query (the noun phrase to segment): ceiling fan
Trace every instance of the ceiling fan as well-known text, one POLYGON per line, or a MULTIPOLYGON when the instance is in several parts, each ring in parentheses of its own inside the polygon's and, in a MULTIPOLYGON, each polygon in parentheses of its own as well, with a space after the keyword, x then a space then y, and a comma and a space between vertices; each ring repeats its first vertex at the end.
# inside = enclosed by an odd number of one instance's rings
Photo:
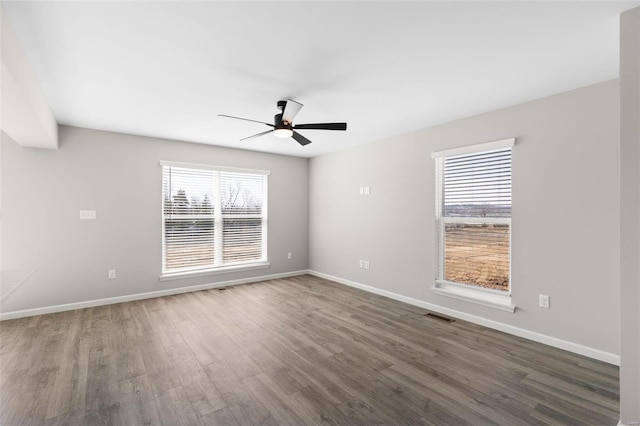
POLYGON ((304 104, 289 99, 289 100, 277 102, 277 107, 280 112, 274 116, 274 124, 264 122, 250 119, 221 114, 218 116, 265 124, 273 129, 240 139, 243 141, 259 137, 273 132, 276 137, 284 138, 291 137, 303 146, 312 142, 296 131, 305 129, 322 130, 338 130, 345 131, 347 127, 347 123, 343 122, 337 123, 323 123, 303 124, 293 125, 293 120, 304 104))

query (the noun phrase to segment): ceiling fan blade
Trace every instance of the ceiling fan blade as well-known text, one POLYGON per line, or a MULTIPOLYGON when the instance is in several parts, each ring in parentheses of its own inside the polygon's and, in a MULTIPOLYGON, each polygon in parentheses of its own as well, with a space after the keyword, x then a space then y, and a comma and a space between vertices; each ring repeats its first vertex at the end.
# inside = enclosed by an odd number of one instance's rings
POLYGON ((294 126, 294 129, 307 129, 328 130, 338 130, 345 131, 347 128, 347 123, 315 123, 311 124, 301 124, 294 126))
POLYGON ((303 146, 308 144, 312 142, 311 141, 300 134, 294 131, 292 135, 293 139, 295 139, 299 144, 303 146))
POLYGON ((250 136, 249 136, 239 140, 242 141, 243 141, 259 137, 273 132, 275 130, 269 130, 264 132, 263 132, 250 136))
POLYGON ((276 127, 272 124, 260 121, 244 118, 233 116, 221 114, 218 114, 218 116, 223 117, 241 120, 259 123, 267 125, 271 127, 276 127))
POLYGON ((292 124, 293 120, 303 106, 303 104, 297 102, 290 99, 286 101, 285 109, 284 107, 282 120, 292 124))

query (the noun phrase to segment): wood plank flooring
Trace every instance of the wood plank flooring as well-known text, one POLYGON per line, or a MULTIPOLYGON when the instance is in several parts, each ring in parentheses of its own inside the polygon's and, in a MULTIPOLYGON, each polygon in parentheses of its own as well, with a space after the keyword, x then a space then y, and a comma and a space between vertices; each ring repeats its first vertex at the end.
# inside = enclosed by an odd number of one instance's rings
POLYGON ((310 276, 303 276, 219 289, 0 322, 0 425, 291 425, 314 424, 359 425, 389 424, 414 425, 522 425, 569 424, 616 425, 619 417, 619 380, 617 367, 458 320, 449 323, 425 316, 425 310, 310 276))

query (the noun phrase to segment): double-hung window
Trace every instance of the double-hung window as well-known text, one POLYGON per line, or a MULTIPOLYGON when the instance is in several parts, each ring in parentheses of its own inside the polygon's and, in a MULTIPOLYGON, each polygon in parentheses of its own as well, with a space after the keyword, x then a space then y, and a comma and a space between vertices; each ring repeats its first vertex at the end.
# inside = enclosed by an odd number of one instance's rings
POLYGON ((434 291, 439 294, 454 297, 513 312, 515 307, 511 303, 510 291, 511 279, 511 173, 512 169, 511 154, 514 138, 432 153, 436 163, 436 273, 434 291))
POLYGON ((170 278, 189 274, 223 272, 229 270, 267 266, 267 183, 268 171, 240 169, 162 161, 162 274, 161 278, 170 278))

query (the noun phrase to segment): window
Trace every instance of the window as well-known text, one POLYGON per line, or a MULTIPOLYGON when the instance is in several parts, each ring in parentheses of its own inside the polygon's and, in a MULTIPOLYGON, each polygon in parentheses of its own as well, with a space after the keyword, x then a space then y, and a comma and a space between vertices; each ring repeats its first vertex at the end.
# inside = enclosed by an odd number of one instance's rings
POLYGON ((467 300, 514 312, 510 297, 511 241, 511 154, 514 138, 477 145, 433 153, 436 163, 436 284, 434 289, 437 293, 467 300))
POLYGON ((267 266, 267 171, 235 169, 211 166, 168 162, 162 161, 163 224, 162 233, 162 278, 187 274, 219 272, 232 269, 262 266, 267 266))

